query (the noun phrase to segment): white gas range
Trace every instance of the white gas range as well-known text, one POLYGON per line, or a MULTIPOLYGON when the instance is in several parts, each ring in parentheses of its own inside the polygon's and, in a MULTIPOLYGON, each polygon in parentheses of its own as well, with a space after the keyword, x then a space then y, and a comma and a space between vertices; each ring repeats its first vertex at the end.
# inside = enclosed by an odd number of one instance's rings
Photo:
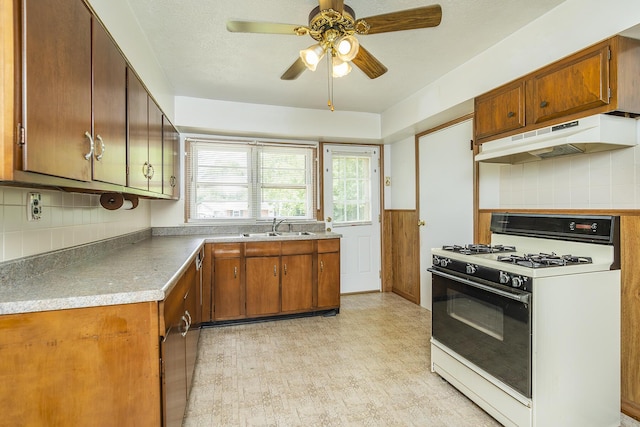
POLYGON ((619 218, 610 216, 591 216, 492 214, 491 245, 446 246, 432 250, 433 306, 431 361, 432 370, 442 376, 503 424, 510 426, 620 426, 620 307, 619 218))

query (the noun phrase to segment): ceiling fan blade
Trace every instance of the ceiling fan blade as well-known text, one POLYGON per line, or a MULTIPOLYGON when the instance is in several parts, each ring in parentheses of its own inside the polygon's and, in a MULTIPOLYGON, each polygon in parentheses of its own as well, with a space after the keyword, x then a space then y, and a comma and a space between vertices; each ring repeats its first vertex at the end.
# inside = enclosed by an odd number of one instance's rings
MULTIPOLYGON (((226 25, 228 31, 232 32, 255 33, 277 34, 298 35, 302 35, 299 31, 301 29, 306 29, 306 27, 301 25, 287 24, 263 22, 247 21, 228 21, 226 25)), ((301 33, 306 35, 306 31, 301 33)))
POLYGON ((344 0, 319 0, 320 11, 329 9, 333 9, 341 14, 344 8, 344 0))
POLYGON ((439 26, 442 18, 442 12, 441 5, 434 5, 384 14, 364 18, 358 21, 365 21, 370 27, 368 31, 362 34, 374 34, 397 31, 417 29, 439 26))
POLYGON ((283 74, 281 77, 282 80, 294 80, 298 78, 307 68, 301 58, 298 58, 283 74))
POLYGON ((374 79, 382 75, 387 72, 387 68, 379 61, 369 52, 361 45, 360 45, 358 53, 352 61, 353 65, 354 64, 364 72, 369 78, 374 79))

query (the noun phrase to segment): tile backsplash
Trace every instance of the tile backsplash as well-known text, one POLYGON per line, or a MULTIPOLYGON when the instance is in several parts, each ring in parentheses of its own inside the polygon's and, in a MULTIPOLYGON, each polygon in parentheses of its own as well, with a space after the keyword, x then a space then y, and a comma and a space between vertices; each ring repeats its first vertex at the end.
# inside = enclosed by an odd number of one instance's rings
POLYGON ((481 170, 480 180, 490 183, 488 191, 480 195, 480 207, 490 209, 528 209, 640 209, 640 146, 596 153, 573 155, 514 165, 492 165, 481 170))
POLYGON ((102 240, 150 228, 150 202, 141 198, 137 209, 111 211, 103 208, 100 204, 98 195, 50 190, 30 189, 0 186, 0 217, 1 231, 0 262, 6 261, 102 240), (42 197, 42 214, 40 221, 27 221, 27 199, 30 192, 40 193, 42 197))

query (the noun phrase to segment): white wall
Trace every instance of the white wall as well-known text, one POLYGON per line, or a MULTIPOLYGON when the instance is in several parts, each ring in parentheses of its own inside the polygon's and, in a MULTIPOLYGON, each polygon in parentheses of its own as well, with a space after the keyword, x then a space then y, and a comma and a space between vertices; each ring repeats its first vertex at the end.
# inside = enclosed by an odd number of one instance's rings
POLYGON ((415 138, 411 136, 391 145, 385 145, 385 158, 388 158, 388 163, 385 161, 385 176, 391 177, 391 187, 385 187, 385 209, 416 209, 416 180, 415 157, 415 138))
POLYGON ((0 261, 6 261, 79 245, 150 228, 150 205, 148 201, 141 199, 138 207, 133 210, 124 210, 110 211, 101 207, 98 195, 65 192, 53 190, 27 189, 14 187, 0 187, 0 261), (27 196, 29 192, 39 192, 42 196, 42 217, 40 221, 27 221, 27 196))

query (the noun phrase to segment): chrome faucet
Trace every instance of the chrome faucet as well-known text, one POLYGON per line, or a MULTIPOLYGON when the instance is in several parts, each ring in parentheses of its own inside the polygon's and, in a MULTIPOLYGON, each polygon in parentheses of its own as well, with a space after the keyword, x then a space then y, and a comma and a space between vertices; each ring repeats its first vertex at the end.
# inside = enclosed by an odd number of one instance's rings
POLYGON ((275 233, 277 232, 277 229, 279 225, 285 221, 285 219, 283 219, 279 221, 278 222, 276 217, 274 217, 272 225, 272 232, 275 233))

